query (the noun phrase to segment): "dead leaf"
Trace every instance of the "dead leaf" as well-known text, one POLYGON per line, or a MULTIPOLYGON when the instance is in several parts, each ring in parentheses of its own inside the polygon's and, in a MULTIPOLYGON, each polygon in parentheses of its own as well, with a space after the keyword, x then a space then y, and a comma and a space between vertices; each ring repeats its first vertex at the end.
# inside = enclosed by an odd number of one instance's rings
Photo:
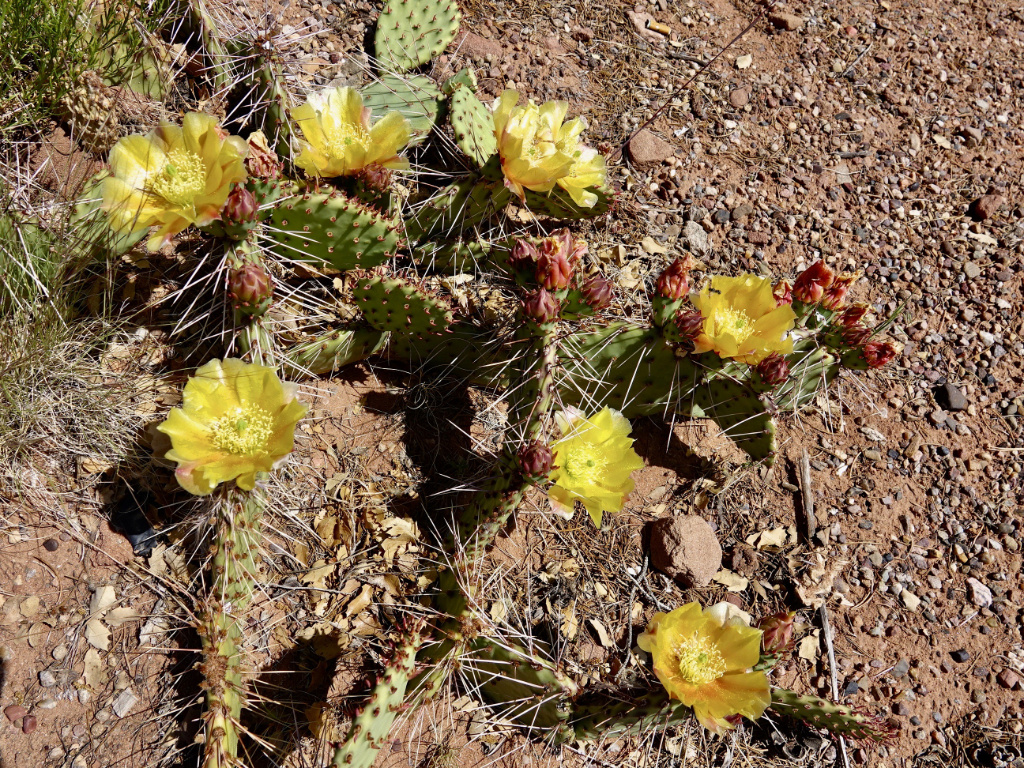
POLYGON ((300 576, 299 580, 303 583, 311 586, 315 589, 326 589, 326 580, 337 570, 337 563, 326 564, 322 558, 314 562, 310 570, 300 576))
POLYGON ((90 613, 92 617, 98 618, 109 608, 116 602, 116 594, 113 586, 109 585, 104 585, 96 588, 93 593, 90 603, 90 613))
POLYGON ((93 649, 89 649, 86 653, 84 659, 84 667, 83 678, 85 686, 93 693, 99 693, 108 682, 107 668, 97 650, 93 649))
POLYGON ((749 580, 732 571, 723 568, 714 576, 713 580, 725 587, 728 591, 738 593, 744 591, 749 584, 749 580))
POLYGON ((595 632, 601 645, 606 648, 611 648, 615 647, 615 644, 609 635, 607 630, 604 625, 600 620, 592 618, 588 620, 595 632))
POLYGON ((347 616, 355 616, 363 612, 369 605, 373 603, 373 589, 369 584, 364 584, 359 594, 349 602, 345 609, 347 616))
POLYGON ((110 644, 110 631, 99 618, 90 620, 86 623, 85 632, 85 636, 88 643, 97 649, 105 651, 109 650, 110 644))
POLYGON ((128 607, 117 607, 109 611, 104 617, 105 623, 112 628, 120 627, 124 623, 141 619, 142 617, 135 609, 128 607))
POLYGON ((800 641, 798 649, 798 653, 799 657, 813 663, 817 660, 820 643, 820 630, 816 629, 811 633, 800 641))
POLYGON ((579 628, 579 621, 575 610, 573 606, 569 604, 562 612, 563 621, 559 629, 561 633, 566 639, 571 640, 575 639, 578 634, 579 628))
POLYGON ((780 527, 774 529, 757 533, 746 538, 746 543, 759 549, 765 549, 769 547, 781 548, 785 545, 788 537, 788 529, 784 527, 780 527))

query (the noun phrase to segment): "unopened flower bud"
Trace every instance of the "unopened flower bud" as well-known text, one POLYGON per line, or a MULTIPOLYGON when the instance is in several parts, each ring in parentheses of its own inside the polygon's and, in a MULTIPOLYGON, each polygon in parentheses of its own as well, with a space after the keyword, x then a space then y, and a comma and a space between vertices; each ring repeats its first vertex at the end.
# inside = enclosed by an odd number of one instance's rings
POLYGON ((851 285, 860 276, 856 274, 846 274, 835 277, 833 281, 825 290, 822 296, 821 301, 822 306, 830 310, 835 311, 841 309, 844 303, 847 294, 851 285))
POLYGON ((691 308, 687 309, 680 309, 675 316, 675 324, 681 337, 690 339, 694 339, 702 333, 704 329, 704 319, 700 312, 694 309, 691 308))
POLYGON ((789 377, 790 367, 788 361, 783 357, 776 353, 772 353, 759 362, 755 368, 756 372, 763 382, 772 387, 780 385, 786 382, 789 377))
POLYGON ((554 454, 548 445, 539 441, 533 441, 527 445, 524 445, 518 452, 519 465, 523 475, 529 478, 545 478, 553 468, 554 454))
POLYGON ((759 623, 758 628, 762 630, 762 649, 765 654, 777 655, 791 651, 794 646, 795 618, 797 613, 784 611, 764 618, 759 623))
POLYGON ((509 258, 510 265, 516 269, 534 271, 539 255, 539 251, 536 245, 528 238, 519 238, 513 246, 509 258))
POLYGON ((560 290, 566 288, 570 283, 572 272, 572 266, 564 249, 560 247, 548 248, 548 238, 543 243, 536 263, 535 278, 540 285, 549 290, 560 290))
POLYGON ((359 180, 369 189, 382 192, 387 190, 390 186, 392 177, 392 171, 376 162, 361 168, 356 175, 359 180))
POLYGON ((851 328, 859 325, 870 309, 869 305, 863 304, 855 304, 845 308, 840 316, 839 321, 841 325, 847 328, 851 328))
POLYGON ((792 294, 794 299, 807 304, 813 304, 820 301, 825 291, 833 282, 834 274, 823 262, 819 261, 811 265, 798 276, 793 287, 792 294))
POLYGON ((688 257, 676 260, 659 275, 656 282, 656 288, 660 296, 671 301, 682 299, 689 293, 689 273, 692 267, 692 260, 688 257))
POLYGON ((273 296, 273 280, 263 266, 246 261, 241 267, 231 269, 228 285, 229 294, 235 303, 235 309, 246 314, 257 316, 263 314, 268 307, 273 296))
POLYGON ((227 197, 222 213, 222 219, 227 224, 240 224, 255 220, 258 209, 258 205, 252 192, 243 186, 236 184, 227 197))
POLYGON ((262 131, 256 131, 248 137, 248 152, 245 160, 245 164, 250 176, 266 180, 277 178, 281 172, 282 164, 276 153, 269 146, 266 138, 262 131))
POLYGON ((884 366, 893 360, 899 352, 891 342, 868 342, 863 347, 863 354, 870 368, 876 369, 884 366))
POLYGON ((605 309, 611 304, 614 294, 612 284, 607 280, 600 276, 594 276, 585 281, 581 287, 581 291, 583 299, 593 310, 598 311, 605 309))
POLYGON ((773 286, 773 293, 778 307, 791 305, 793 300, 793 286, 786 280, 781 280, 773 286))
POLYGON ((522 310, 524 315, 540 324, 553 322, 559 317, 560 305, 558 300, 542 287, 526 298, 522 310))

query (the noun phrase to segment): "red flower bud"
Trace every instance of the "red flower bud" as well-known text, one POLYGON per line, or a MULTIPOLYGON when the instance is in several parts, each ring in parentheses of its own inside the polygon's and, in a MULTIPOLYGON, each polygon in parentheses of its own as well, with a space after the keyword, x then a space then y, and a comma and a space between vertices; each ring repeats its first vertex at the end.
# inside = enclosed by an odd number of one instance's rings
POLYGON ((545 478, 551 471, 554 461, 554 454, 548 445, 539 441, 534 441, 519 449, 518 455, 519 467, 525 477, 540 479, 545 478))
POLYGON ((830 310, 836 311, 842 307, 851 284, 860 276, 856 274, 845 274, 837 277, 832 282, 825 290, 821 300, 822 306, 830 310))
POLYGON ((876 369, 884 366, 893 360, 899 352, 891 342, 868 342, 863 347, 863 354, 870 368, 876 369))
POLYGON ((232 269, 229 275, 228 286, 229 296, 235 301, 235 309, 246 314, 255 315, 262 315, 268 307, 273 296, 273 280, 264 268, 260 265, 245 261, 240 267, 232 269))
POLYGON ((850 347, 858 347, 863 345, 868 339, 870 335, 870 329, 861 325, 846 326, 842 329, 841 338, 843 345, 850 347))
POLYGON ((777 303, 777 307, 791 305, 793 300, 793 289, 791 284, 786 280, 780 280, 773 288, 773 294, 777 303))
POLYGON ((374 190, 383 192, 388 189, 391 183, 392 175, 391 170, 382 166, 378 163, 373 163, 364 167, 356 174, 358 179, 368 188, 374 190))
POLYGON ((772 353, 766 357, 756 365, 755 369, 762 381, 772 387, 780 385, 784 383, 788 380, 790 369, 788 361, 783 357, 776 353, 772 353))
POLYGON ((793 287, 792 294, 794 299, 807 304, 813 304, 821 300, 826 288, 833 283, 834 276, 831 270, 819 260, 802 272, 797 278, 793 287))
POLYGON ((227 224, 240 224, 255 220, 258 208, 255 197, 251 191, 240 185, 235 185, 227 197, 222 213, 222 220, 227 224))
POLYGON ((671 301, 684 298, 689 293, 689 273, 692 267, 692 259, 685 257, 676 260, 659 275, 656 282, 656 288, 660 296, 671 301))
POLYGON ((566 288, 570 283, 572 272, 572 267, 564 249, 560 247, 551 248, 547 247, 550 238, 544 240, 536 265, 535 278, 540 285, 549 290, 558 290, 566 288))
POLYGON ((249 174, 254 177, 267 180, 276 178, 280 175, 282 164, 276 153, 269 146, 263 133, 258 131, 249 136, 248 143, 248 152, 244 161, 249 174))
POLYGON ((686 309, 680 309, 675 316, 675 321, 679 335, 685 339, 695 340, 704 330, 704 319, 700 312, 691 308, 686 309))
POLYGON ((522 310, 524 315, 540 324, 552 322, 559 317, 560 305, 558 300, 542 287, 528 296, 524 302, 522 310))
POLYGON ((848 329, 859 325, 870 309, 868 305, 864 304, 855 304, 844 309, 839 319, 840 324, 848 329))
POLYGON ((583 299, 593 310, 598 311, 605 309, 611 304, 614 294, 612 284, 601 276, 594 276, 585 281, 581 287, 581 291, 583 299))
POLYGON ((529 239, 525 238, 521 238, 516 241, 512 248, 509 260, 511 266, 516 269, 533 270, 539 257, 539 251, 535 244, 529 239))
POLYGON ((791 651, 794 646, 794 637, 796 612, 788 612, 785 611, 763 618, 757 627, 762 630, 762 649, 765 654, 776 655, 791 651))

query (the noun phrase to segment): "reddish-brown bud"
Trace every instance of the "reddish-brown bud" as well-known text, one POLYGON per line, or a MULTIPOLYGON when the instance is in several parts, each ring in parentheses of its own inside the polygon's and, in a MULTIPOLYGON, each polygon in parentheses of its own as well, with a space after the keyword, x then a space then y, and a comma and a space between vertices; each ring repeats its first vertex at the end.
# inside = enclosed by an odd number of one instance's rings
POLYGON ((762 630, 762 649, 765 654, 777 655, 791 651, 794 647, 794 637, 796 612, 788 612, 784 611, 764 618, 759 622, 758 628, 762 630))
POLYGON ((869 305, 863 304, 855 304, 845 308, 842 313, 839 319, 840 324, 848 329, 859 325, 870 309, 869 305))
POLYGON ((572 272, 572 265, 567 257, 567 251, 560 247, 547 247, 550 238, 544 240, 536 263, 535 278, 540 285, 549 290, 560 290, 566 288, 570 283, 572 272))
POLYGON ((856 274, 844 274, 836 277, 833 281, 825 290, 821 300, 822 307, 834 311, 841 309, 844 305, 845 299, 851 285, 860 276, 856 274))
POLYGON ((277 178, 280 174, 283 165, 274 150, 269 147, 265 135, 260 131, 255 131, 248 139, 248 151, 245 162, 249 175, 258 178, 267 180, 277 178))
POLYGON ((541 324, 555 321, 559 317, 560 305, 557 299, 543 287, 528 296, 524 302, 522 310, 525 316, 541 324))
POLYGON ((231 270, 228 285, 229 294, 234 301, 236 309, 246 314, 253 315, 262 315, 269 306, 273 296, 273 279, 261 265, 247 262, 238 267, 231 270))
POLYGON ((593 310, 598 311, 605 309, 610 305, 613 299, 614 295, 612 284, 607 280, 600 276, 593 276, 584 282, 580 289, 583 299, 593 310))
POLYGON ((684 338, 693 340, 704 331, 704 319, 700 312, 692 308, 685 308, 680 310, 676 313, 675 322, 679 335, 684 338))
POLYGON ((791 305, 793 300, 793 286, 786 280, 780 280, 773 288, 773 294, 776 300, 777 307, 791 305))
POLYGON ((841 335, 842 344, 849 347, 859 347, 866 343, 871 333, 870 329, 861 325, 851 325, 849 326, 844 326, 841 335))
POLYGON ((656 282, 656 288, 660 296, 671 301, 682 299, 689 293, 689 273, 692 267, 692 261, 688 256, 676 260, 659 275, 656 282))
POLYGON ((756 366, 755 369, 762 381, 772 387, 780 385, 788 381, 790 369, 789 362, 783 357, 776 353, 772 353, 759 362, 756 366))
POLYGON ((794 299, 807 304, 812 304, 820 301, 825 291, 833 283, 834 273, 819 260, 811 265, 798 276, 793 287, 792 294, 794 299))
POLYGON ((225 224, 241 224, 255 220, 258 209, 258 205, 252 192, 243 186, 236 184, 228 195, 222 213, 222 218, 225 224))
POLYGON ((870 368, 876 369, 884 366, 893 360, 899 352, 891 342, 868 342, 863 347, 863 354, 870 368))
POLYGON ((536 245, 529 238, 519 238, 515 243, 512 248, 509 258, 510 265, 515 269, 534 271, 539 257, 539 251, 536 245))
POLYGON ((392 171, 382 166, 378 163, 373 163, 362 168, 357 174, 357 178, 369 189, 384 192, 390 187, 392 178, 392 171))
POLYGON ((519 467, 525 477, 538 479, 546 477, 553 467, 554 455, 550 447, 546 444, 539 441, 534 441, 519 449, 518 455, 519 467))

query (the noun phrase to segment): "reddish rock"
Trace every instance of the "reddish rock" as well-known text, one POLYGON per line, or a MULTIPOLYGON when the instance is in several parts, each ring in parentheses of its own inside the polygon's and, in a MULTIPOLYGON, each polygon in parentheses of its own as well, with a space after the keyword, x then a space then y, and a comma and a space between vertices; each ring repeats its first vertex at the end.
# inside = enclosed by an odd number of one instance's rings
POLYGON ((770 239, 770 235, 765 232, 760 232, 752 231, 747 233, 747 239, 750 244, 760 245, 764 245, 768 243, 770 239))
POLYGON ((722 549, 711 526, 703 518, 696 516, 665 517, 655 522, 651 529, 650 556, 652 565, 687 587, 706 586, 722 566, 722 549))
POLYGON ((729 95, 729 103, 735 108, 739 109, 745 106, 749 101, 751 93, 751 86, 745 86, 743 87, 732 90, 729 95))
POLYGON ((27 714, 27 709, 19 705, 14 704, 7 706, 4 710, 4 714, 11 723, 15 723, 27 714))
POLYGON ((801 17, 793 14, 782 12, 775 12, 769 15, 769 21, 775 28, 787 31, 795 31, 801 28, 805 20, 801 17))
POLYGON ((630 155, 634 162, 641 163, 663 162, 673 155, 675 150, 672 145, 645 129, 632 138, 628 145, 630 155))
POLYGON ((1019 675, 1011 669, 1005 669, 997 675, 997 682, 1003 687, 1009 690, 1013 690, 1015 687, 1019 687, 1020 681, 1019 675))
POLYGON ((984 221, 994 216, 1005 202, 1005 198, 1000 195, 994 194, 986 194, 973 202, 970 207, 970 213, 973 218, 979 221, 984 221))
POLYGON ((37 719, 34 715, 29 714, 25 716, 22 722, 22 731, 26 734, 30 734, 36 730, 38 724, 37 719))
POLYGON ((485 59, 489 53, 495 61, 499 61, 504 55, 503 49, 500 43, 481 36, 471 32, 467 32, 459 42, 459 50, 466 55, 478 59, 485 59))

